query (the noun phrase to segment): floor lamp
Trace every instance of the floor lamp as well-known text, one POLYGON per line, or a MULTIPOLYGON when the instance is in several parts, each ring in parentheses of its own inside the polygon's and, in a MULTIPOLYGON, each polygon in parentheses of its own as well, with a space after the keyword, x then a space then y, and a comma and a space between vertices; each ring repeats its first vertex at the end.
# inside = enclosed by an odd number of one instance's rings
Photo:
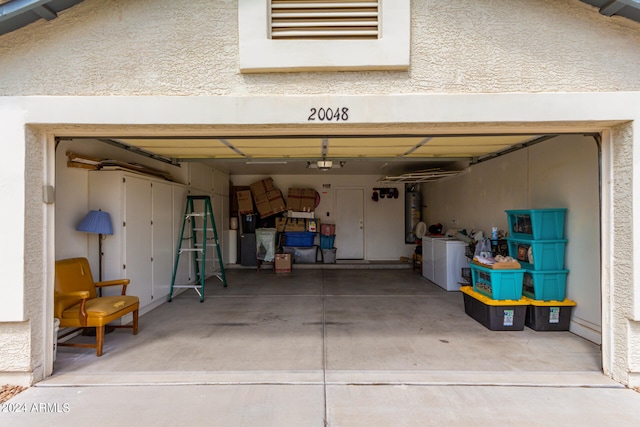
POLYGON ((110 215, 109 213, 99 210, 91 210, 84 218, 75 230, 89 233, 98 234, 99 264, 99 273, 98 271, 99 281, 102 281, 102 261, 103 257, 102 246, 103 235, 112 235, 113 233, 112 225, 110 215))
MULTIPOLYGON (((83 219, 75 230, 94 234, 98 234, 99 266, 98 277, 98 281, 102 281, 102 261, 103 257, 102 246, 103 235, 113 235, 111 219, 109 213, 99 210, 91 210, 83 219)), ((107 326, 104 333, 109 333, 115 329, 107 326)), ((85 328, 85 335, 94 335, 94 329, 91 333, 85 328)), ((102 296, 102 288, 98 288, 99 296, 102 296)))

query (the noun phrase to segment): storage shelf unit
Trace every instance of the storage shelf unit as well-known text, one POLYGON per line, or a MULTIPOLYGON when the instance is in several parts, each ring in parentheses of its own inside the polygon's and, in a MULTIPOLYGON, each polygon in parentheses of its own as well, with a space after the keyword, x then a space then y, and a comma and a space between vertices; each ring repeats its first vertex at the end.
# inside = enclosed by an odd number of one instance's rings
MULTIPOLYGON (((131 281, 126 294, 138 296, 140 300, 140 309, 141 315, 164 302, 170 290, 176 240, 188 190, 186 186, 142 175, 118 171, 92 171, 89 175, 89 208, 109 212, 112 219, 113 235, 106 236, 103 242, 103 280, 127 278, 131 281)), ((89 245, 89 256, 91 260, 98 260, 97 245, 89 245)), ((178 272, 180 280, 188 281, 192 273, 184 269, 178 272)), ((104 294, 108 295, 116 291, 105 289, 104 294)))

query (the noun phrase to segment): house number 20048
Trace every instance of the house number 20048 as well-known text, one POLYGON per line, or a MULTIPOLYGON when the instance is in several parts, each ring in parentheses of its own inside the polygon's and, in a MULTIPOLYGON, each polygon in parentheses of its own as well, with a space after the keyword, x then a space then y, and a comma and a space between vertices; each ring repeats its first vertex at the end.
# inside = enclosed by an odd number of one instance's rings
POLYGON ((346 107, 339 107, 335 109, 329 108, 310 108, 310 114, 308 117, 308 121, 313 121, 317 120, 322 121, 347 121, 349 118, 348 111, 350 110, 346 107))

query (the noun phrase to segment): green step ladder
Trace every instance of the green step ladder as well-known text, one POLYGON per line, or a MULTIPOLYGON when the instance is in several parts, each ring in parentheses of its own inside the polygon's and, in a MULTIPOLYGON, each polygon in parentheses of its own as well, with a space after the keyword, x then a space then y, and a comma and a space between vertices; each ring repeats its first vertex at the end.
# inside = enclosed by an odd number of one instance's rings
POLYGON ((214 261, 214 267, 213 276, 217 277, 227 288, 227 283, 211 201, 210 196, 198 195, 189 195, 187 199, 174 266, 170 291, 168 301, 171 303, 175 289, 194 289, 200 297, 200 302, 204 302, 204 295, 206 275, 206 261, 214 261), (194 264, 196 281, 194 283, 179 285, 175 283, 179 264, 180 256, 185 253, 191 253, 194 264), (215 246, 217 258, 207 258, 208 249, 215 246), (185 229, 189 223, 189 234, 185 237, 185 229), (214 268, 217 260, 217 269, 214 268))

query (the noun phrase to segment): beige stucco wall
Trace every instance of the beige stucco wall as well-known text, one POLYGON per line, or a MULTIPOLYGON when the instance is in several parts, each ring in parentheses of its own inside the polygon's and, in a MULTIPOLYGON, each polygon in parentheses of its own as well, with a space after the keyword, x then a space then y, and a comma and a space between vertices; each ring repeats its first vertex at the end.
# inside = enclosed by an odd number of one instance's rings
MULTIPOLYGON (((609 294, 605 293, 605 308, 608 301, 612 311, 604 315, 611 315, 611 321, 617 327, 613 342, 609 343, 611 351, 617 355, 611 367, 614 378, 625 378, 631 370, 630 362, 640 360, 640 353, 632 354, 633 348, 638 349, 637 343, 640 338, 638 323, 630 320, 633 312, 633 287, 622 285, 633 283, 635 270, 633 255, 634 244, 632 235, 629 231, 633 229, 633 198, 628 195, 633 194, 632 181, 633 167, 631 160, 633 156, 633 145, 624 141, 631 141, 633 128, 629 125, 622 125, 612 129, 612 136, 614 141, 612 149, 612 159, 614 172, 613 185, 615 190, 613 194, 614 222, 614 236, 611 254, 614 263, 613 274, 614 283, 619 283, 609 294)), ((630 384, 640 385, 634 379, 630 378, 630 384)))
POLYGON ((418 93, 470 93, 637 90, 640 86, 640 77, 636 71, 640 63, 640 24, 621 18, 607 18, 598 14, 595 9, 577 0, 533 0, 514 3, 508 0, 466 0, 451 2, 432 0, 412 0, 411 65, 409 71, 241 75, 238 68, 238 30, 237 1, 198 0, 183 2, 164 0, 138 0, 116 1, 86 0, 51 21, 41 20, 23 29, 0 37, 0 95, 185 95, 418 93))
MULTIPOLYGON (((237 1, 198 0, 182 2, 163 0, 87 0, 51 21, 41 21, 0 37, 0 96, 19 95, 85 96, 137 95, 335 95, 545 92, 607 92, 640 90, 640 25, 623 19, 602 17, 596 10, 576 0, 535 0, 515 3, 508 0, 412 1, 411 65, 409 71, 267 74, 243 75, 238 71, 237 1)), ((30 322, 0 324, 0 372, 29 372, 38 381, 46 362, 42 346, 44 331, 49 325, 43 318, 48 306, 43 284, 51 273, 43 262, 46 244, 43 233, 25 233, 25 316, 30 322)), ((632 297, 623 293, 632 291, 633 265, 633 241, 623 237, 614 244, 614 280, 619 284, 612 293, 615 333, 613 377, 627 382, 629 368, 639 371, 638 343, 640 332, 637 324, 629 320, 632 297), (635 351, 632 362, 627 359, 630 351, 635 351)), ((614 218, 616 235, 632 228, 632 136, 630 126, 624 126, 613 136, 617 144, 614 154, 615 183, 614 218)), ((41 193, 47 166, 44 135, 28 132, 27 140, 25 227, 47 224, 47 207, 42 206, 41 193)), ((374 111, 369 113, 372 119, 381 120, 374 111)))

